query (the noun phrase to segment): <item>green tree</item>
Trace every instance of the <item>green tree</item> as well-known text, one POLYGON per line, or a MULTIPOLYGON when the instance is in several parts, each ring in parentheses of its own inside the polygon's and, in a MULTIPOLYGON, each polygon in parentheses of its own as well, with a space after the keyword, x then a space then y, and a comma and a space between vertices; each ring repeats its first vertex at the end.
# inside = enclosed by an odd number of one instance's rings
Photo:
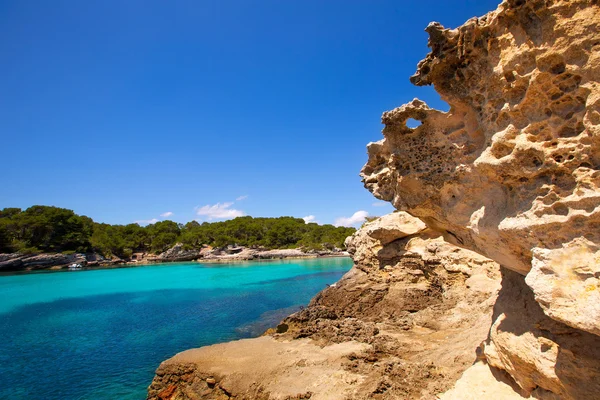
POLYGON ((93 228, 93 221, 88 217, 76 215, 73 211, 56 207, 44 206, 33 206, 18 214, 14 214, 9 218, 14 222, 15 235, 14 239, 23 246, 40 249, 42 251, 50 252, 73 251, 87 251, 90 247, 89 241, 93 228))
POLYGON ((165 251, 176 243, 181 231, 180 226, 176 223, 167 219, 166 221, 161 221, 146 227, 150 241, 150 249, 157 254, 165 251))
POLYGON ((199 249, 204 245, 222 247, 236 244, 250 247, 287 248, 303 247, 308 249, 343 248, 345 238, 355 232, 354 228, 336 227, 330 225, 306 224, 302 219, 291 217, 265 218, 241 217, 230 220, 210 223, 193 221, 184 225, 169 221, 163 221, 144 227, 137 224, 115 225, 96 223, 86 216, 80 216, 67 209, 45 206, 34 206, 23 211, 17 208, 6 208, 0 211, 0 252, 37 252, 96 251, 106 256, 130 257, 134 252, 163 252, 178 242, 182 242, 187 249, 199 249))

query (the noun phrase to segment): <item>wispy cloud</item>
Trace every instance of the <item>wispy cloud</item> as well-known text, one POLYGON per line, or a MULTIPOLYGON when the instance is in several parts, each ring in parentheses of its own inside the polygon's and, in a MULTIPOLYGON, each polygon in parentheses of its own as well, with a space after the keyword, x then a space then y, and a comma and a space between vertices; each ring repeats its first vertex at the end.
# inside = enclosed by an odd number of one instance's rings
POLYGON ((349 227, 357 225, 365 221, 366 217, 370 214, 367 211, 362 210, 355 212, 352 216, 348 217, 341 217, 336 219, 334 223, 335 226, 344 226, 349 227))
MULTIPOLYGON (((154 218, 150 219, 144 220, 137 220, 133 222, 136 223, 140 225, 146 225, 153 224, 160 221, 158 220, 160 219, 154 218)), ((174 214, 175 213, 169 211, 161 214, 160 215, 161 219, 164 219, 173 216, 174 214)))
POLYGON ((196 215, 204 217, 209 220, 218 219, 230 219, 241 216, 246 214, 241 210, 230 208, 233 204, 233 202, 226 202, 224 203, 219 203, 212 205, 207 205, 200 207, 196 207, 196 215))
POLYGON ((310 215, 303 217, 303 219, 307 224, 310 223, 319 223, 319 221, 317 221, 315 216, 313 215, 310 215))
POLYGON ((158 219, 155 218, 148 220, 137 220, 133 222, 136 223, 140 225, 146 225, 153 224, 159 221, 158 219))
POLYGON ((377 202, 372 203, 372 206, 375 207, 384 207, 388 205, 390 205, 390 203, 381 201, 377 202))
POLYGON ((242 201, 248 198, 250 196, 246 195, 243 195, 238 197, 237 196, 236 201, 242 201))

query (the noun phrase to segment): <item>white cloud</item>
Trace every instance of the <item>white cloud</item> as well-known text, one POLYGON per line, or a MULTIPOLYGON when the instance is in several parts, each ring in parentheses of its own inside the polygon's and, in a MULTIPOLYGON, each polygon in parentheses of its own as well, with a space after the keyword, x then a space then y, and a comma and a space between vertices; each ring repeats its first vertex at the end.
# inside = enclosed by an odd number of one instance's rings
POLYGON ((388 205, 390 205, 390 203, 381 201, 373 203, 372 202, 372 206, 375 207, 384 207, 388 205))
POLYGON ((236 201, 242 201, 248 198, 250 196, 246 195, 241 195, 243 196, 238 196, 240 197, 236 198, 236 201))
POLYGON ((148 220, 137 220, 133 222, 136 223, 140 225, 146 225, 153 224, 159 221, 158 219, 155 218, 148 220))
POLYGON ((174 215, 174 213, 169 211, 167 212, 166 212, 162 214, 160 214, 161 217, 166 218, 167 218, 174 215))
POLYGON ((214 205, 206 205, 201 207, 197 207, 196 210, 197 215, 206 217, 208 220, 219 219, 230 219, 241 216, 245 215, 244 211, 229 208, 233 205, 233 202, 226 202, 224 203, 218 203, 214 205))
POLYGON ((319 223, 319 221, 317 221, 315 216, 313 215, 310 215, 303 217, 303 219, 307 224, 310 223, 319 223))
POLYGON ((336 219, 334 223, 335 226, 344 226, 349 227, 357 225, 365 221, 366 217, 370 214, 367 211, 361 210, 356 212, 350 217, 341 217, 336 219))

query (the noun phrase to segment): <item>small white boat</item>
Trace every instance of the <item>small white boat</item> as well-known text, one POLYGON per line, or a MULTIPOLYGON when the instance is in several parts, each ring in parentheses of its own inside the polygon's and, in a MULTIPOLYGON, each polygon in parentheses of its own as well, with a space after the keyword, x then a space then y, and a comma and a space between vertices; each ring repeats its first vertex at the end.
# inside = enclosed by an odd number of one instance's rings
POLYGON ((68 269, 72 270, 81 269, 82 267, 82 265, 77 263, 74 263, 70 265, 69 264, 68 269))

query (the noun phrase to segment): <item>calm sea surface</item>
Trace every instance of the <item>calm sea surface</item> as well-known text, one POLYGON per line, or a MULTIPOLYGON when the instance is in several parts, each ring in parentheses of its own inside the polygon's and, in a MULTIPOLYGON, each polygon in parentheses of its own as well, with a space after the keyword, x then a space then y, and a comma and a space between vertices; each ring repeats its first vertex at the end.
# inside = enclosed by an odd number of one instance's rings
POLYGON ((0 275, 0 399, 144 399, 155 370, 161 362, 179 352, 190 348, 259 335, 266 329, 303 305, 328 284, 336 282, 353 264, 349 258, 318 259, 222 264, 174 263, 131 268, 0 275))

